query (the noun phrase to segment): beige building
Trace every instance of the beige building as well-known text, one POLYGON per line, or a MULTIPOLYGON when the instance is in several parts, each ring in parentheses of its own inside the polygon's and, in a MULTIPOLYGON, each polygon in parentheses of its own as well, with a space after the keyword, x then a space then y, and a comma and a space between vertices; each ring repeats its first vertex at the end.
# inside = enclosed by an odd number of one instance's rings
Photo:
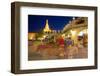
POLYGON ((63 29, 63 35, 67 37, 71 37, 72 41, 73 39, 75 44, 77 44, 78 41, 76 40, 78 40, 77 37, 84 34, 87 34, 88 26, 88 18, 86 17, 79 17, 81 18, 73 19, 73 20, 69 22, 70 23, 66 25, 63 29))
POLYGON ((35 40, 36 36, 36 33, 31 32, 29 33, 28 34, 28 40, 35 40))

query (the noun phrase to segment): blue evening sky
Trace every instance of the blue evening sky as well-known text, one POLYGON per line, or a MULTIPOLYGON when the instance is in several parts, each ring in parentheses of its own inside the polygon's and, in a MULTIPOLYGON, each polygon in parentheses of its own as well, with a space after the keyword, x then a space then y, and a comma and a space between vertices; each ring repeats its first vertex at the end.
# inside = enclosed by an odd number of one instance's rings
POLYGON ((72 20, 73 16, 50 16, 36 15, 28 15, 28 32, 38 32, 42 30, 44 29, 42 28, 44 28, 46 23, 46 19, 48 19, 48 21, 50 29, 55 30, 62 30, 66 24, 70 23, 68 22, 72 20))

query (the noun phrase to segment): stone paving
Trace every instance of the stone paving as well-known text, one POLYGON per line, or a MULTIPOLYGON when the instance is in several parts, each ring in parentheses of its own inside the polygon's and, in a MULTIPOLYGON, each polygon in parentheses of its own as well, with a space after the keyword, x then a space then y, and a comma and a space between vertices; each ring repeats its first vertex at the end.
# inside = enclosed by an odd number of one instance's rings
POLYGON ((87 58, 88 56, 88 54, 87 47, 81 47, 75 46, 67 47, 67 48, 63 46, 65 45, 60 46, 56 46, 53 44, 42 44, 36 43, 38 44, 34 43, 33 44, 28 46, 28 60, 44 60, 59 59, 72 59, 87 58))

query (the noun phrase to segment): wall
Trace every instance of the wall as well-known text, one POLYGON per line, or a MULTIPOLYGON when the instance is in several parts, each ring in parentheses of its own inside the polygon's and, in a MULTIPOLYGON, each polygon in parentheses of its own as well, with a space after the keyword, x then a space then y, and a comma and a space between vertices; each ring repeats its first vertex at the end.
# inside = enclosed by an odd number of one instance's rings
MULTIPOLYGON (((9 47, 11 47, 10 43, 11 45, 10 35, 11 37, 11 25, 10 21, 11 22, 10 7, 10 3, 14 1, 17 1, 15 0, 1 0, 0 3, 0 76, 17 76, 11 73, 10 72, 10 63, 11 57, 10 59, 11 52, 11 48, 9 47)), ((98 22, 100 19, 100 6, 99 6, 100 2, 99 0, 16 0, 18 1, 22 1, 33 2, 46 3, 61 4, 67 4, 71 5, 69 4, 76 5, 81 5, 94 6, 98 6, 99 8, 97 9, 99 10, 98 15, 98 22)), ((100 76, 99 73, 100 75, 100 58, 99 61, 99 69, 97 70, 87 70, 75 71, 59 72, 45 73, 31 74, 27 74, 25 75, 24 73, 24 76, 56 76, 54 75, 59 76, 100 76)), ((100 53, 99 49, 100 51, 99 47, 98 49, 99 59, 100 57, 100 53)), ((98 38, 98 40, 99 38, 98 43, 100 42, 100 34, 99 34, 98 38)), ((19 76, 23 76, 23 74, 21 75, 17 75, 19 76)), ((100 33, 100 30, 98 29, 99 31, 97 32, 100 33)), ((100 44, 99 43, 98 47, 100 46, 100 44)), ((100 24, 100 22, 97 23, 100 24)), ((100 26, 97 27, 100 28, 100 26)))

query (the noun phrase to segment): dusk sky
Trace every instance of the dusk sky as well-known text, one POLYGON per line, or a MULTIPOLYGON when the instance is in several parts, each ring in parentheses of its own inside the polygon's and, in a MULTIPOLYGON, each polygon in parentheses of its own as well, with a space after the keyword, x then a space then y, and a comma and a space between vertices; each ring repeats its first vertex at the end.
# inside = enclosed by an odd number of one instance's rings
POLYGON ((50 16, 36 15, 28 15, 28 32, 39 32, 39 31, 44 29, 42 28, 44 28, 46 23, 46 19, 48 19, 48 21, 50 29, 55 30, 62 30, 65 25, 69 23, 69 21, 71 21, 73 17, 72 15, 72 17, 66 16, 50 16))

